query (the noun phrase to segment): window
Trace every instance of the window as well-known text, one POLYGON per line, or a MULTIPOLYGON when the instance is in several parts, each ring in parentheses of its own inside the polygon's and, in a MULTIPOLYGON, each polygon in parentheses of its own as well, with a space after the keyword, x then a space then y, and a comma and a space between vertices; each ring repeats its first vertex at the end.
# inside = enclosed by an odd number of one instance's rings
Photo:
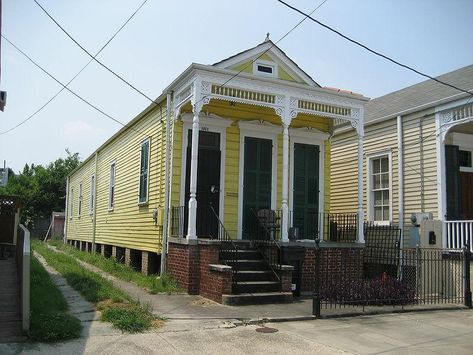
POLYGON ((113 210, 114 206, 115 193, 115 189, 116 169, 116 165, 114 161, 110 166, 109 188, 109 210, 113 210))
POLYGON ((140 168, 139 191, 139 203, 146 203, 148 199, 148 192, 149 170, 149 154, 150 142, 151 141, 147 140, 141 144, 140 163, 140 168))
POLYGON ((370 159, 370 203, 371 219, 378 222, 389 222, 391 217, 390 204, 390 155, 384 155, 370 159))
POLYGON ((459 166, 462 167, 473 167, 472 164, 472 152, 467 150, 459 150, 459 166))
POLYGON ((253 67, 253 72, 256 74, 260 74, 262 75, 274 77, 277 70, 276 71, 277 64, 273 62, 267 61, 263 61, 259 60, 258 62, 254 62, 253 67))
POLYGON ((95 174, 93 174, 92 176, 91 174, 90 187, 90 197, 89 210, 89 214, 93 214, 94 210, 95 196, 95 192, 96 188, 95 184, 95 174))
POLYGON ((79 186, 79 190, 78 207, 78 217, 82 216, 81 215, 82 207, 82 183, 80 183, 79 186))
POLYGON ((69 216, 71 220, 73 217, 73 208, 74 194, 74 190, 75 189, 71 188, 70 195, 70 209, 69 216))

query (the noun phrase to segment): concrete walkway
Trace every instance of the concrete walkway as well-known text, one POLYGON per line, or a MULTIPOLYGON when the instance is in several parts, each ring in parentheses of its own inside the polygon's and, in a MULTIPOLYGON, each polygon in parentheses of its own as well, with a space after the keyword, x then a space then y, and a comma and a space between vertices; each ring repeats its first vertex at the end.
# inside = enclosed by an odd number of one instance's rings
POLYGON ((396 314, 280 323, 267 323, 264 330, 276 331, 272 333, 263 333, 259 331, 263 327, 256 325, 233 327, 205 328, 197 327, 186 330, 174 330, 166 326, 151 332, 136 334, 94 335, 59 344, 20 344, 0 345, 0 354, 111 354, 116 355, 127 354, 290 354, 378 354, 382 353, 397 354, 471 354, 473 346, 473 312, 469 310, 396 314))
POLYGON ((86 337, 91 334, 98 335, 106 335, 121 334, 121 331, 114 329, 110 323, 100 322, 100 312, 96 310, 94 305, 83 298, 78 292, 68 285, 67 281, 52 267, 51 267, 41 255, 34 251, 33 252, 34 255, 43 266, 49 274, 52 280, 64 296, 68 304, 69 312, 80 320, 82 325, 82 330, 81 337, 86 337))

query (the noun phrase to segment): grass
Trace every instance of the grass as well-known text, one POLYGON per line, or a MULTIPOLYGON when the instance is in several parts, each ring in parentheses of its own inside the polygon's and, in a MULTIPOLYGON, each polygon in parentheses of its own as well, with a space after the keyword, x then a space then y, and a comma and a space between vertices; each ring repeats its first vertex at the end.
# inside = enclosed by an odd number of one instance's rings
POLYGON ((150 328, 156 318, 148 308, 142 307, 139 303, 134 301, 125 293, 116 287, 109 281, 105 279, 96 273, 84 269, 73 257, 50 250, 42 241, 32 241, 32 247, 45 258, 47 262, 61 274, 73 288, 77 290, 87 300, 97 305, 97 307, 102 313, 102 320, 110 322, 117 328, 123 331, 130 332, 141 332, 150 328))
POLYGON ((137 272, 130 267, 118 262, 112 258, 108 259, 97 253, 90 253, 78 250, 70 246, 63 243, 62 241, 55 240, 48 243, 78 259, 93 265, 114 276, 122 280, 134 283, 140 287, 146 290, 151 294, 180 292, 181 291, 176 282, 168 275, 164 275, 161 277, 157 275, 147 275, 137 272))
POLYGON ((80 336, 82 326, 80 320, 68 313, 68 306, 66 301, 61 292, 53 282, 47 272, 41 264, 36 258, 32 257, 31 260, 30 288, 31 294, 31 303, 30 330, 29 335, 31 340, 45 342, 53 342, 66 340, 76 338, 80 336))

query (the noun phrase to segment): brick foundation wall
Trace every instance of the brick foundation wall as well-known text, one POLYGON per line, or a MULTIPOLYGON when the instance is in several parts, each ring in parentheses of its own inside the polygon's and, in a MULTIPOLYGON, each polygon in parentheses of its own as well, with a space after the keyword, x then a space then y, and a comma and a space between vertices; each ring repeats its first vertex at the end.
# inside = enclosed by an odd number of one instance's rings
MULTIPOLYGON (((348 248, 343 248, 332 247, 328 248, 320 248, 321 261, 320 266, 321 282, 324 282, 324 278, 337 278, 343 275, 351 279, 357 279, 362 277, 363 273, 363 248, 358 247, 348 248)), ((312 293, 314 289, 315 265, 315 248, 307 248, 306 254, 302 264, 301 277, 301 293, 306 294, 312 293)))
POLYGON ((230 269, 228 272, 220 272, 209 269, 209 264, 219 264, 219 245, 199 245, 199 269, 200 273, 199 294, 205 297, 220 303, 222 302, 222 294, 231 294, 232 277, 232 273, 230 269))
POLYGON ((179 244, 170 242, 168 252, 168 271, 173 278, 177 281, 180 287, 190 294, 199 294, 199 260, 198 244, 179 244))

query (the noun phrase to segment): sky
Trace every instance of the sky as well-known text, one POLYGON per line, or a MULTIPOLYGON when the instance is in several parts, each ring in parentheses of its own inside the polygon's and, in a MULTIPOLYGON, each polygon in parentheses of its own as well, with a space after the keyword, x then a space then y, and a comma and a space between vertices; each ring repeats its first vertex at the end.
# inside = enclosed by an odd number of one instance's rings
MULTIPOLYGON (((269 32, 274 43, 303 18, 275 0, 244 0, 234 1, 148 0, 145 5, 97 58, 150 97, 157 98, 166 86, 192 63, 211 64, 261 43, 269 32)), ((473 63, 473 20, 473 0, 327 0, 312 16, 372 48, 432 76, 437 76, 473 63)), ((420 76, 373 55, 326 30, 310 20, 307 20, 277 45, 321 85, 346 89, 374 98, 425 80, 420 76)), ((66 148, 85 159, 108 138, 122 127, 98 113, 68 92, 64 91, 29 122, 6 134, 0 134, 0 161, 18 173, 26 163, 45 164, 65 155, 66 148)), ((2 33, 60 81, 67 82, 89 61, 89 57, 60 30, 32 0, 3 0, 2 33)), ((67 31, 90 52, 95 54, 144 0, 38 0, 67 31)), ((1 89, 7 91, 7 105, 4 113, 0 112, 0 133, 13 127, 34 112, 60 90, 61 86, 38 69, 2 38, 1 49, 1 89)), ((149 101, 131 89, 97 64, 92 62, 69 87, 113 117, 127 123, 148 106, 149 101)), ((287 0, 291 5, 309 13, 323 1, 287 0)))

